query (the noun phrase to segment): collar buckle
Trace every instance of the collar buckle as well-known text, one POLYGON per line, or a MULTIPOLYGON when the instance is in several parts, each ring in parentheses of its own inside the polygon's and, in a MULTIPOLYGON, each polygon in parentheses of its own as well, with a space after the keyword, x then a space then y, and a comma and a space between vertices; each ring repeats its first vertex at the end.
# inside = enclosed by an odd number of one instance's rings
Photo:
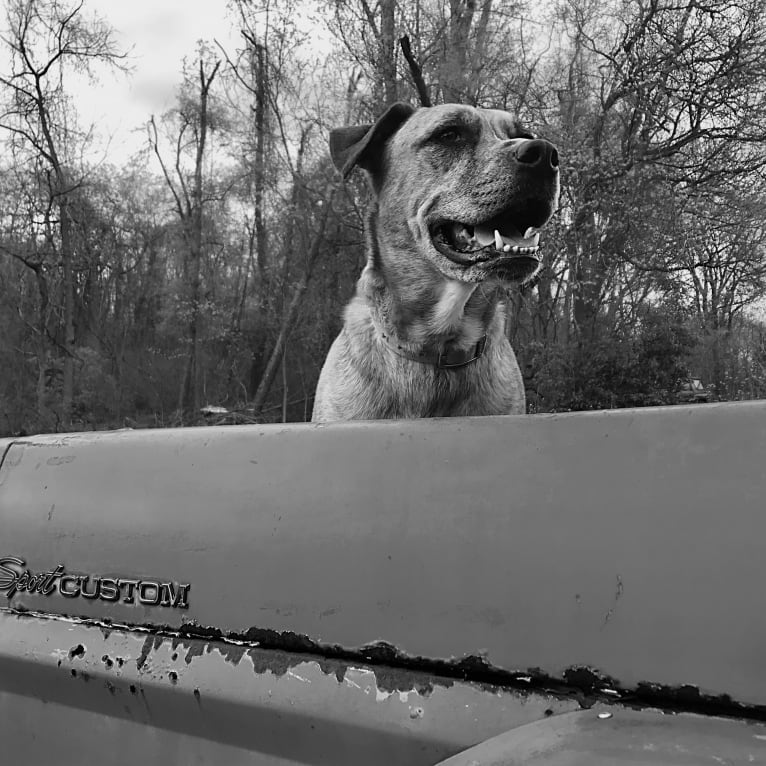
POLYGON ((476 344, 472 352, 472 356, 465 358, 465 352, 456 353, 451 350, 441 350, 437 356, 436 365, 437 369, 457 369, 468 365, 479 359, 483 355, 486 345, 487 337, 485 334, 476 344))

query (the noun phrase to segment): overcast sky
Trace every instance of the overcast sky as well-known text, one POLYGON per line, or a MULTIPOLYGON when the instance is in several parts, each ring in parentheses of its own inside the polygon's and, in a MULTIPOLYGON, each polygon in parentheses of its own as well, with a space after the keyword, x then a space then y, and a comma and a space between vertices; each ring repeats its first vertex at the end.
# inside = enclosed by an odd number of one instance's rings
POLYGON ((98 84, 79 82, 74 93, 83 126, 95 123, 100 134, 113 136, 108 159, 118 162, 141 145, 145 135, 140 128, 152 113, 159 114, 171 105, 178 85, 184 56, 194 57, 198 39, 217 39, 230 50, 237 44, 238 33, 232 29, 224 0, 86 0, 84 12, 96 12, 114 27, 117 39, 123 50, 131 50, 129 63, 133 69, 132 75, 103 73, 98 84))

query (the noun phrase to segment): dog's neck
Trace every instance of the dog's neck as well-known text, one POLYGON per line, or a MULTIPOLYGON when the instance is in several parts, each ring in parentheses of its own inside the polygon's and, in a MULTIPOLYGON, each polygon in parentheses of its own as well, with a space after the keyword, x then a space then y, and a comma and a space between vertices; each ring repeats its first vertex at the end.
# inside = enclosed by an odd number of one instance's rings
POLYGON ((503 292, 500 288, 449 279, 409 251, 413 245, 403 237, 401 241, 383 247, 377 235, 377 209, 373 204, 368 214, 366 228, 368 261, 358 284, 358 295, 366 301, 375 331, 383 340, 413 352, 451 348, 468 349, 474 347, 482 338, 504 328, 503 292))

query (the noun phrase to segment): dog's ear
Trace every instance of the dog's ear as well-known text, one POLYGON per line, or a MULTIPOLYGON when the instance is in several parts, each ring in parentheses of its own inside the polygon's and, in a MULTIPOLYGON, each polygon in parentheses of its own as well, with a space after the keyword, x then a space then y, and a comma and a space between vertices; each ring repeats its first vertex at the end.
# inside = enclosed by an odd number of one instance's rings
POLYGON ((333 163, 346 179, 356 165, 373 173, 378 169, 385 141, 393 135, 415 110, 412 106, 404 103, 395 103, 384 112, 375 123, 341 128, 332 130, 330 134, 330 151, 333 163))

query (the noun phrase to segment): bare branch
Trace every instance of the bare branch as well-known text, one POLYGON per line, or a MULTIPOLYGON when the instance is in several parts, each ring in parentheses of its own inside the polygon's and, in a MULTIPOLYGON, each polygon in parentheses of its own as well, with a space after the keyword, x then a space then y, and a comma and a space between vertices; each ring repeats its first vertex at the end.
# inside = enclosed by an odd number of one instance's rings
POLYGON ((418 92, 421 105, 425 107, 431 107, 431 102, 427 87, 423 78, 422 71, 412 52, 409 36, 405 35, 400 38, 399 42, 404 56, 408 63, 413 81, 418 92))

